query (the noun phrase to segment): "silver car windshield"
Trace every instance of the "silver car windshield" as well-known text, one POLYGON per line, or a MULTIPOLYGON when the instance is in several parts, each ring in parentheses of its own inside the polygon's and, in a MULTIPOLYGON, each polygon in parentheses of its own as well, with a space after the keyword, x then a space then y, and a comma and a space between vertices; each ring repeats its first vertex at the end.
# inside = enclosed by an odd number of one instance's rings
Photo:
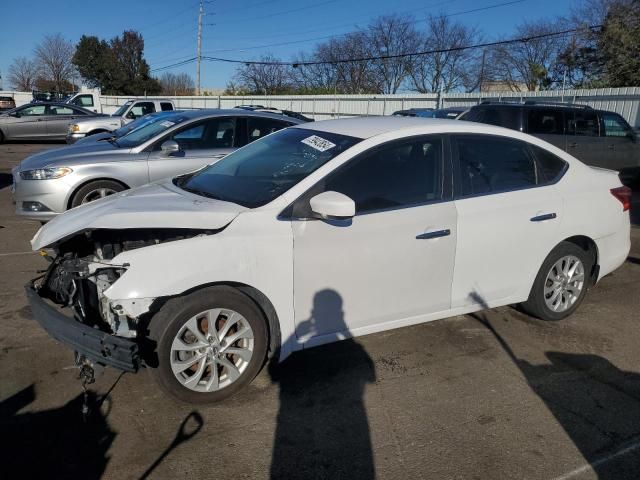
POLYGON ((151 139, 172 127, 187 120, 187 116, 179 115, 163 116, 151 119, 149 122, 133 130, 116 140, 117 146, 124 148, 134 148, 151 139))
POLYGON ((353 137, 325 132, 318 132, 307 129, 288 128, 267 136, 244 147, 191 176, 179 177, 174 180, 175 184, 184 190, 204 196, 234 203, 250 208, 254 208, 264 205, 281 195, 323 165, 361 140, 353 137))
POLYGON ((127 109, 132 103, 133 105, 133 101, 128 101, 124 104, 113 113, 112 116, 116 117, 118 116, 122 116, 127 109))

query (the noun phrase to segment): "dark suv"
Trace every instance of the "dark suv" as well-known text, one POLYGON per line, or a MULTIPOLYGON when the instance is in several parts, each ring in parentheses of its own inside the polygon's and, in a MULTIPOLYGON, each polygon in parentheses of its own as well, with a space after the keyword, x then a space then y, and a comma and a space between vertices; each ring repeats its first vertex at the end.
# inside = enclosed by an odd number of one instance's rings
POLYGON ((536 136, 564 150, 589 165, 621 171, 620 176, 624 183, 636 183, 640 178, 640 139, 623 117, 616 113, 579 105, 530 102, 520 103, 494 102, 485 102, 473 107, 458 119, 462 120, 480 122, 506 127, 536 136))

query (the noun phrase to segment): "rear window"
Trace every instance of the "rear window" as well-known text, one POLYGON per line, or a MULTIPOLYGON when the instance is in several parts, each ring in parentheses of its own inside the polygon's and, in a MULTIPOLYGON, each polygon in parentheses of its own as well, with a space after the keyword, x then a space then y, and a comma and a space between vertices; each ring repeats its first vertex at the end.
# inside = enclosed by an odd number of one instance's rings
POLYGON ((568 112, 567 115, 568 120, 567 131, 567 135, 586 136, 599 136, 599 123, 597 115, 594 111, 583 110, 585 111, 576 111, 572 114, 568 112))
POLYGON ((473 108, 465 115, 463 120, 494 125, 516 130, 520 130, 521 126, 520 116, 521 108, 503 107, 492 107, 478 106, 473 108))

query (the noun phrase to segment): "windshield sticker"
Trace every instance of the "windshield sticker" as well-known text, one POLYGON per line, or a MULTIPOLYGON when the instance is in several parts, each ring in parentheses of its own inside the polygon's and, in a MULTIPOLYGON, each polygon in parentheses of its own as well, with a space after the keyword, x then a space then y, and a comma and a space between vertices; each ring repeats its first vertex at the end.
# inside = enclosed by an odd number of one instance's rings
POLYGON ((163 121, 159 123, 166 128, 168 128, 174 125, 175 125, 175 123, 170 121, 163 121))
POLYGON ((303 143, 321 152, 328 150, 336 146, 335 144, 327 140, 315 135, 306 138, 300 141, 303 143))

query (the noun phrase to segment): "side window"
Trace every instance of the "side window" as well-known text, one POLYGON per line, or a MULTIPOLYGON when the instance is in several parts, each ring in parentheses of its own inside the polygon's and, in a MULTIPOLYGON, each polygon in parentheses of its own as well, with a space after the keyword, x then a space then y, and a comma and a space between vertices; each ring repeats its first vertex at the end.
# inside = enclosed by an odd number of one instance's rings
POLYGON ((595 112, 586 110, 575 110, 572 115, 571 112, 567 112, 568 123, 567 128, 567 135, 586 136, 599 136, 599 125, 597 116, 595 112))
POLYGON ((602 114, 604 127, 605 136, 610 137, 625 137, 632 131, 628 125, 619 115, 611 113, 606 113, 602 114))
POLYGON ((95 106, 94 105, 93 96, 91 95, 80 95, 73 100, 73 104, 86 108, 95 106))
POLYGON ((153 102, 139 102, 134 105, 129 112, 127 116, 129 118, 138 118, 147 114, 155 112, 155 107, 153 102))
POLYGON ((264 136, 286 127, 291 124, 281 121, 267 118, 253 117, 247 117, 247 125, 248 139, 247 143, 250 143, 264 136))
POLYGON ((384 209, 400 208, 438 200, 442 197, 442 176, 443 154, 442 139, 437 137, 425 138, 408 142, 396 143, 376 149, 372 152, 360 155, 332 174, 325 180, 324 191, 335 191, 345 194, 355 201, 357 214, 384 209))
POLYGON ((480 106, 482 107, 473 108, 465 115, 464 120, 495 125, 516 130, 520 130, 520 122, 519 120, 521 109, 509 107, 500 108, 480 106))
POLYGON ((536 165, 528 150, 527 144, 523 142, 499 137, 473 135, 475 136, 460 136, 456 138, 461 196, 487 194, 531 187, 537 185, 536 165))
POLYGON ((160 144, 166 140, 171 139, 175 140, 180 146, 182 150, 215 149, 216 148, 232 148, 235 134, 235 118, 222 118, 214 118, 188 126, 178 131, 171 136, 164 139, 156 146, 156 150, 160 148, 160 144))
POLYGON ((46 105, 32 105, 34 106, 27 107, 19 111, 20 116, 38 116, 45 115, 46 105))
POLYGON ((161 109, 161 111, 170 111, 174 110, 172 104, 167 102, 162 102, 160 103, 161 109))
POLYGON ((563 112, 558 109, 543 109, 533 108, 528 111, 528 134, 556 134, 560 135, 564 133, 564 125, 563 112))
POLYGON ((545 149, 534 145, 530 145, 538 163, 540 175, 540 183, 551 183, 557 180, 564 172, 568 164, 563 160, 545 149))
POLYGON ((50 109, 49 114, 54 115, 72 115, 75 113, 74 110, 68 107, 58 106, 51 106, 50 109))

